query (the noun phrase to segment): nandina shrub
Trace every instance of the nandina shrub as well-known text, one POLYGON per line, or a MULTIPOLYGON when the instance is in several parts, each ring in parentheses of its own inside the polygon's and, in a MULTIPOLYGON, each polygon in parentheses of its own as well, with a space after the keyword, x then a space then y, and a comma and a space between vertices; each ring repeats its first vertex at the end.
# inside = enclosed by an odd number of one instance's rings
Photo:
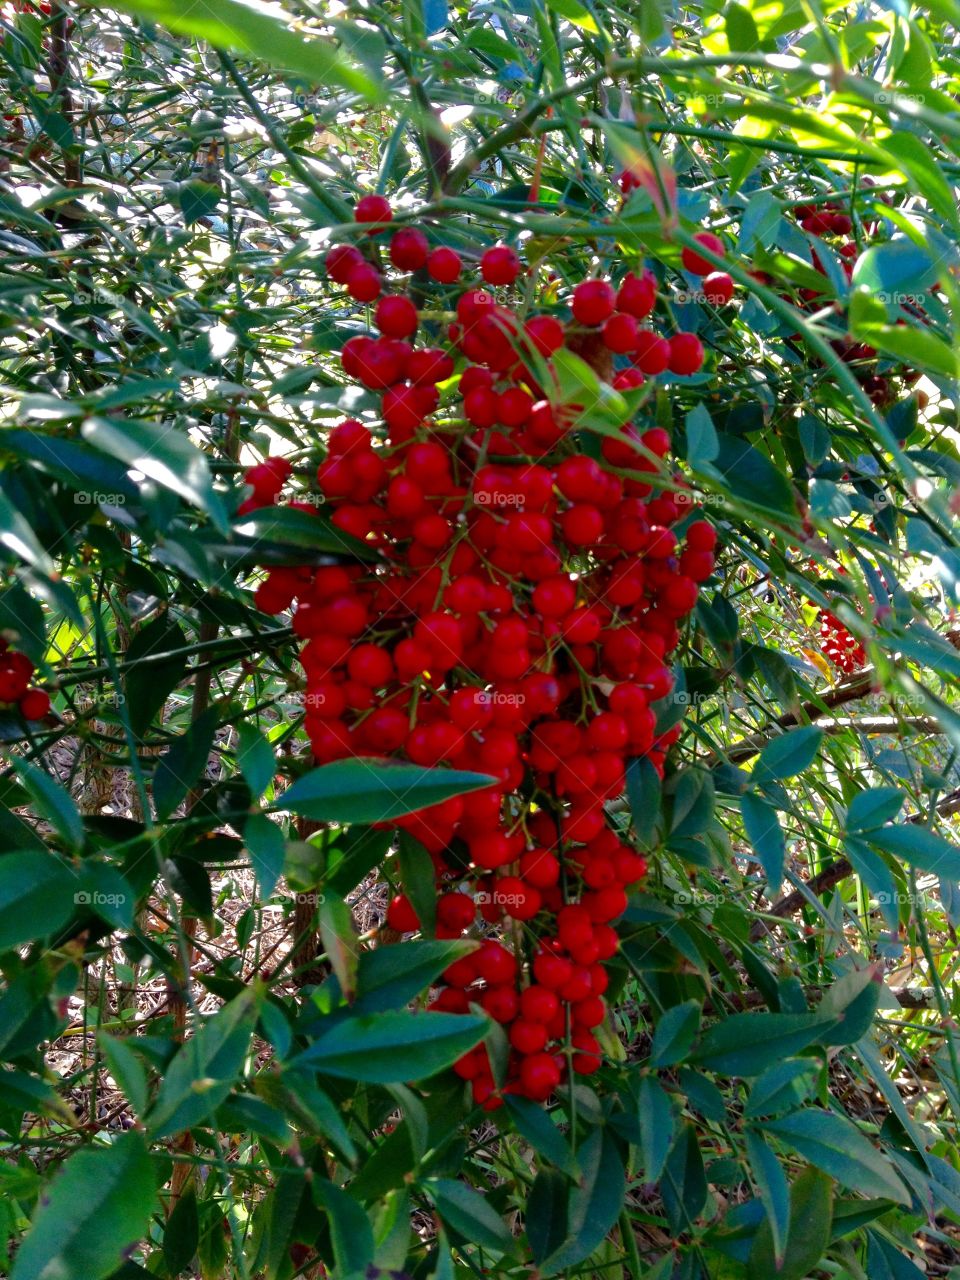
POLYGON ((0 208, 0 638, 0 1054, 0 1268, 18 1280, 518 1275, 723 1278, 940 1274, 957 1262, 956 847, 956 251, 954 42, 947 12, 736 5, 708 14, 560 3, 512 7, 385 4, 289 12, 208 0, 201 14, 167 0, 127 0, 127 16, 19 0, 0 12, 0 208))

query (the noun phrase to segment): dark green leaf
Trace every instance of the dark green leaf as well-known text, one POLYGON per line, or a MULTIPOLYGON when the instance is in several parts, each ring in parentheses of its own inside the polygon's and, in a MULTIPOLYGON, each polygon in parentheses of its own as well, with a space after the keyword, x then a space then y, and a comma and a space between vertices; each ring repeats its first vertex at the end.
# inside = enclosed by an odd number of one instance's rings
POLYGON ((804 1158, 842 1184, 866 1196, 883 1196, 902 1204, 909 1203, 909 1196, 892 1167, 851 1121, 839 1115, 816 1108, 810 1108, 765 1124, 764 1130, 780 1139, 804 1158))
POLYGON ((206 768, 220 714, 217 708, 211 706, 197 718, 160 759, 153 777, 153 795, 158 818, 162 820, 168 818, 185 798, 191 789, 196 788, 206 768))
POLYGON ((688 1053, 699 1026, 701 1007, 697 1000, 689 1000, 666 1010, 657 1023, 650 1054, 650 1066, 665 1067, 682 1061, 688 1053))
POLYGON ((10 1280, 104 1280, 121 1265, 124 1255, 145 1233, 156 1198, 154 1170, 143 1133, 129 1130, 105 1147, 83 1149, 71 1157, 54 1178, 38 1209, 29 1232, 18 1250, 10 1280))
POLYGON ((370 1015, 353 1015, 337 1023, 290 1063, 298 1067, 309 1066, 324 1074, 373 1083, 392 1083, 424 1079, 449 1066, 483 1038, 488 1028, 486 1019, 474 1016, 427 1012, 391 1012, 370 1015))
MULTIPOLYGON (((778 1222, 778 1230, 774 1231, 774 1220, 768 1208, 768 1217, 756 1236, 748 1264, 751 1273, 760 1276, 776 1276, 778 1280, 803 1280, 817 1269, 830 1241, 832 1210, 832 1190, 830 1178, 808 1167, 789 1188, 789 1223, 778 1222), (780 1236, 783 1227, 787 1227, 785 1244, 780 1236)), ((768 1168, 772 1174, 776 1161, 760 1139, 753 1138, 754 1152, 769 1159, 768 1168)), ((786 1192, 785 1179, 781 1191, 786 1192)), ((778 1213, 783 1209, 778 1202, 778 1213)))
POLYGON ((68 921, 76 909, 75 896, 81 892, 79 877, 52 853, 38 850, 24 850, 0 855, 0 949, 12 947, 53 934, 68 921))
POLYGON ((452 769, 426 768, 411 764, 352 758, 317 767, 294 783, 276 802, 274 809, 289 811, 317 821, 370 824, 385 821, 490 785, 494 780, 485 775, 452 769))
POLYGON ((153 1139, 160 1139, 190 1128, 205 1121, 227 1096, 241 1072, 258 1016, 260 993, 256 990, 248 990, 205 1020, 174 1056, 164 1074, 158 1095, 146 1120, 153 1139))
POLYGON ((507 1252, 512 1242, 512 1236, 506 1224, 481 1194, 465 1183, 446 1178, 431 1178, 423 1181, 420 1186, 432 1198, 440 1217, 448 1227, 467 1241, 498 1252, 507 1252))

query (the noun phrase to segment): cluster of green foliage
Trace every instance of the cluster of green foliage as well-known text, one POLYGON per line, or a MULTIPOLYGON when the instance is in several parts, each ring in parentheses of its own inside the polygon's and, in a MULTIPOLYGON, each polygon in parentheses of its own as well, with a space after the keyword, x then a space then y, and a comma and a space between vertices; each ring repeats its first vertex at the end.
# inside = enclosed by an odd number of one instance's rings
MULTIPOLYGON (((957 805, 960 661, 947 620, 956 600, 960 258, 957 0, 865 6, 815 0, 688 5, 555 0, 297 4, 296 15, 233 0, 127 0, 114 11, 14 0, 0 8, 0 626, 54 691, 54 716, 37 725, 3 712, 0 784, 0 1263, 17 1280, 360 1276, 371 1266, 425 1277, 514 1276, 896 1280, 949 1273, 960 1223, 960 1004, 953 940, 960 913, 960 856, 949 822, 957 805), (340 545, 322 515, 308 529, 275 511, 235 532, 242 466, 281 446, 306 471, 322 456, 325 429, 358 406, 334 355, 367 321, 363 309, 330 294, 321 263, 329 240, 350 234, 352 201, 372 189, 469 256, 499 238, 522 243, 563 290, 599 267, 654 266, 681 327, 698 331, 710 355, 704 373, 659 390, 644 412, 672 429, 684 469, 721 532, 723 550, 681 652, 686 726, 662 788, 650 770, 632 769, 629 802, 653 869, 621 925, 616 1030, 603 1070, 546 1109, 516 1100, 492 1116, 471 1107, 448 1065, 488 1031, 478 1017, 420 1016, 413 1007, 463 945, 429 938, 376 949, 353 933, 357 887, 393 866, 382 791, 345 765, 309 768, 292 634, 251 604, 257 564, 318 561, 340 545), (727 237, 738 302, 720 310, 682 292, 680 249, 705 225, 727 237), (833 202, 850 216, 856 252, 851 280, 834 248, 798 227, 793 206, 833 202), (819 654, 817 609, 830 609, 865 646, 869 668, 845 681, 819 654), (844 337, 872 346, 889 393, 872 398, 834 345, 844 337), (615 176, 627 166, 660 176, 623 200, 615 176)), ((418 770, 409 804, 459 789, 418 770)))

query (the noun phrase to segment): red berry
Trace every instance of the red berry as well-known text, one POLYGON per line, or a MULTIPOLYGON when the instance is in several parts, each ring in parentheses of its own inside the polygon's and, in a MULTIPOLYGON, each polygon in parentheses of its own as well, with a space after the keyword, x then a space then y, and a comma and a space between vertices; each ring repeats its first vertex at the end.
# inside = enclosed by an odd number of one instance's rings
POLYGON ((518 1019, 512 1024, 509 1034, 510 1043, 517 1052, 524 1055, 528 1055, 541 1052, 545 1048, 548 1036, 546 1027, 543 1022, 518 1019))
POLYGON ((353 268, 346 282, 347 290, 351 297, 360 302, 369 302, 378 297, 381 291, 381 277, 374 266, 364 263, 353 268))
POLYGON ((572 300, 572 309, 574 317, 581 325, 595 326, 602 324, 613 314, 616 297, 614 290, 608 282, 596 279, 582 281, 575 287, 572 300))
MULTIPOLYGON (((682 261, 684 269, 693 274, 705 275, 716 270, 714 264, 691 248, 685 246, 682 251, 682 261)), ((695 241, 704 248, 720 257, 724 256, 724 244, 715 234, 708 232, 701 232, 694 236, 695 241)))
POLYGON ((544 985, 531 985, 521 993, 520 1002, 522 1015, 525 1019, 546 1024, 556 1017, 560 1009, 560 1003, 555 991, 544 985))
POLYGON ((730 302, 734 291, 734 283, 730 275, 724 272, 712 272, 704 277, 702 287, 704 295, 709 302, 716 306, 723 306, 730 302))
POLYGON ((365 260, 359 249, 352 245, 334 245, 327 253, 324 261, 327 274, 334 282, 345 285, 353 271, 364 264, 365 260))
POLYGON ((563 346, 565 335, 563 325, 555 318, 547 315, 533 316, 526 322, 524 331, 532 347, 542 356, 548 356, 563 346))
POLYGON ((19 710, 24 719, 32 721, 41 719, 49 713, 51 705, 50 695, 45 691, 38 689, 30 689, 19 699, 19 710))
POLYGON ((561 1071, 554 1058, 547 1053, 535 1053, 524 1058, 520 1066, 520 1084, 524 1094, 534 1100, 545 1101, 560 1083, 561 1071))
POLYGON ((391 261, 397 269, 405 272, 417 270, 426 264, 429 250, 429 246, 426 236, 419 230, 412 228, 402 228, 393 235, 390 241, 389 253, 391 261))
POLYGON ((486 250, 480 258, 480 272, 486 282, 493 285, 511 285, 520 273, 521 267, 520 259, 513 249, 505 245, 497 245, 486 250))
POLYGON ((642 329, 638 331, 636 347, 633 356, 634 362, 643 374, 653 376, 662 372, 669 367, 671 352, 670 341, 648 330, 642 329))
POLYGON ((440 283, 447 284, 455 283, 459 278, 462 268, 462 262, 460 256, 452 248, 441 246, 429 253, 426 262, 428 272, 432 279, 440 283))
POLYGON ((617 293, 616 304, 618 311, 626 313, 638 319, 643 319, 652 311, 656 300, 656 286, 652 274, 646 271, 639 276, 628 272, 617 293))
POLYGON ((411 299, 401 295, 390 295, 381 298, 376 308, 374 316, 375 322, 380 331, 390 337, 403 338, 410 336, 416 331, 418 323, 417 309, 411 299))
POLYGON ((635 318, 631 315, 621 312, 617 312, 608 319, 604 325, 603 332, 603 340, 606 347, 617 354, 625 354, 634 350, 637 343, 638 326, 635 318))
POLYGON ((669 343, 670 353, 669 368, 672 373, 685 376, 691 375, 699 371, 704 361, 704 349, 698 337, 692 333, 682 332, 673 336, 669 343))
POLYGON ((403 894, 398 894, 391 901, 387 910, 387 924, 393 929, 401 933, 418 931, 420 925, 419 919, 409 899, 403 894))
POLYGON ((386 223, 392 219, 392 210, 388 201, 384 196, 377 194, 370 194, 361 198, 357 203, 354 210, 354 220, 359 223, 386 223))

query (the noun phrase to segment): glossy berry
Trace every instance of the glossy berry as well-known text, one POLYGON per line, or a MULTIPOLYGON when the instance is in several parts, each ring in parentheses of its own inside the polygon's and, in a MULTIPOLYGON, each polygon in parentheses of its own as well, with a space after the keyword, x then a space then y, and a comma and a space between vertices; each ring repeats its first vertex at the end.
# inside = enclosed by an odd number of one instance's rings
MULTIPOLYGON (((690 247, 685 246, 682 251, 682 261, 684 269, 693 274, 705 275, 716 270, 714 264, 690 247)), ((715 234, 708 232, 701 232, 694 236, 695 241, 704 248, 720 257, 724 256, 724 244, 715 234)))
POLYGON ((374 317, 378 329, 388 337, 403 338, 411 336, 417 329, 418 317, 415 305, 409 298, 401 295, 389 295, 381 298, 376 307, 374 317))
POLYGON ((393 235, 390 241, 389 252, 391 261, 397 269, 406 272, 417 270, 426 264, 429 248, 426 236, 415 228, 402 228, 393 235))
POLYGON ((480 258, 480 271, 484 280, 491 285, 510 285, 517 279, 521 269, 520 259, 513 249, 505 245, 497 245, 486 250, 480 258))
POLYGON ((360 199, 357 203, 354 210, 354 220, 359 223, 386 223, 392 219, 392 210, 388 200, 384 196, 377 194, 368 194, 360 199))
POLYGON ((572 309, 574 317, 579 324, 590 326, 600 326, 613 314, 616 295, 611 285, 605 281, 593 279, 582 282, 575 287, 572 300, 572 309))
POLYGON ((705 297, 712 305, 723 306, 730 302, 734 292, 734 284, 732 278, 725 272, 714 271, 705 276, 702 283, 702 289, 705 297))
POLYGON ((669 370, 678 375, 692 375, 700 370, 704 361, 704 349, 698 337, 691 333, 683 332, 673 336, 669 342, 669 370))
POLYGON ((430 252, 427 258, 426 263, 428 273, 432 279, 440 283, 447 284, 455 283, 459 279, 462 269, 462 262, 460 256, 452 248, 441 246, 430 252))

